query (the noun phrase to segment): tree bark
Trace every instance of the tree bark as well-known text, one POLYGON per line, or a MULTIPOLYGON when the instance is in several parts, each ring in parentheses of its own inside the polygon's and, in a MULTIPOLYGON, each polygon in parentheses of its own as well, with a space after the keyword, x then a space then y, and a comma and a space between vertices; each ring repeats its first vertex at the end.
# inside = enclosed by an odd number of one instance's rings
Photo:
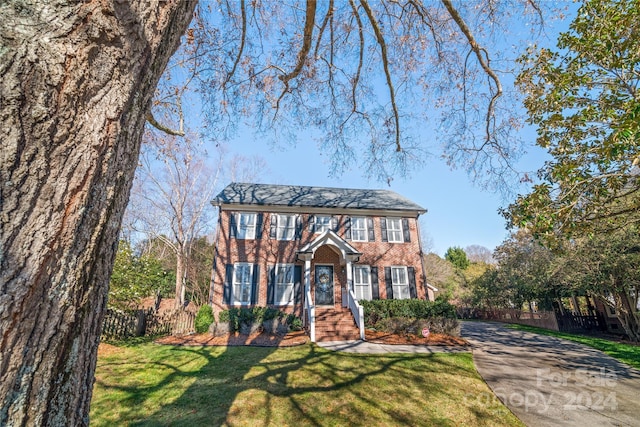
POLYGON ((0 3, 0 124, 2 139, 0 157, 0 425, 87 425, 101 325, 121 219, 130 191, 146 117, 157 82, 192 17, 195 0, 141 0, 136 2, 97 0, 73 1, 15 0, 0 3))

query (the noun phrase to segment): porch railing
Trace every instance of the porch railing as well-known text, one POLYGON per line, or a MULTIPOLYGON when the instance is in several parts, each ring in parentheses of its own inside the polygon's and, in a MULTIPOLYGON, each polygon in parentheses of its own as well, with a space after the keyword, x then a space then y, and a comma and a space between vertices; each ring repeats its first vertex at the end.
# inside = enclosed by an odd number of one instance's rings
POLYGON ((308 289, 305 294, 305 308, 307 319, 307 324, 309 329, 309 333, 311 342, 316 342, 315 335, 315 306, 311 304, 312 299, 311 298, 311 293, 308 289))
POLYGON ((353 315, 360 332, 360 339, 365 341, 364 315, 364 311, 362 306, 358 304, 353 290, 349 288, 348 293, 348 305, 353 315))

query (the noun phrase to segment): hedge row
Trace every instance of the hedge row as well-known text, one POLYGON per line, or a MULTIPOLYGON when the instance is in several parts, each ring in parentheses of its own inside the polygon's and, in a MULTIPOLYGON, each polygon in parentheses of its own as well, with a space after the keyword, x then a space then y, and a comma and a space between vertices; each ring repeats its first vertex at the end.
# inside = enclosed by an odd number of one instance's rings
POLYGON ((429 301, 417 299, 412 299, 396 300, 393 299, 389 300, 383 300, 361 301, 360 302, 364 309, 365 327, 374 327, 380 321, 384 319, 397 318, 429 319, 434 318, 456 318, 456 311, 454 306, 444 299, 438 299, 435 301, 429 301))
POLYGON ((259 325, 266 321, 277 319, 282 320, 293 330, 302 330, 302 320, 293 314, 288 314, 274 308, 262 307, 253 307, 251 308, 233 308, 225 310, 219 312, 218 317, 219 323, 228 323, 230 332, 239 331, 242 324, 249 325, 259 325))

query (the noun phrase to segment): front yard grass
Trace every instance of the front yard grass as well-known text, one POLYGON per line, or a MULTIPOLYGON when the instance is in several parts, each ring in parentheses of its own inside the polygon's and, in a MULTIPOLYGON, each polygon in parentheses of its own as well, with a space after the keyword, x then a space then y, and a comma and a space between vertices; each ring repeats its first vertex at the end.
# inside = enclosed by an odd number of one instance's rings
POLYGON ((114 348, 107 354, 101 353, 98 362, 91 411, 91 424, 96 426, 129 425, 141 426, 178 425, 193 426, 297 426, 302 425, 325 426, 360 425, 375 426, 404 425, 417 426, 453 426, 466 425, 505 426, 522 425, 514 415, 499 402, 475 370, 470 353, 446 354, 399 354, 367 355, 332 352, 312 344, 286 348, 244 347, 178 347, 144 343, 114 348))
POLYGON ((599 350, 612 357, 637 369, 640 369, 640 346, 636 345, 621 343, 601 338, 585 335, 580 335, 561 332, 525 325, 511 324, 507 326, 511 328, 565 339, 587 345, 599 350))

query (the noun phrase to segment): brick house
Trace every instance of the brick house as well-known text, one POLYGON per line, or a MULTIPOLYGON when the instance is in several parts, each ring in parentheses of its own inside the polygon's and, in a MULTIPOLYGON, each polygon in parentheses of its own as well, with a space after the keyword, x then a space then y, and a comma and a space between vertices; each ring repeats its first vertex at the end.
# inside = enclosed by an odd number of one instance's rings
POLYGON ((394 298, 408 298, 433 299, 433 288, 426 282, 417 219, 426 209, 391 191, 233 183, 216 196, 212 203, 220 208, 210 298, 215 313, 231 307, 270 306, 301 317, 313 341, 364 338, 364 328, 359 300, 394 298))

